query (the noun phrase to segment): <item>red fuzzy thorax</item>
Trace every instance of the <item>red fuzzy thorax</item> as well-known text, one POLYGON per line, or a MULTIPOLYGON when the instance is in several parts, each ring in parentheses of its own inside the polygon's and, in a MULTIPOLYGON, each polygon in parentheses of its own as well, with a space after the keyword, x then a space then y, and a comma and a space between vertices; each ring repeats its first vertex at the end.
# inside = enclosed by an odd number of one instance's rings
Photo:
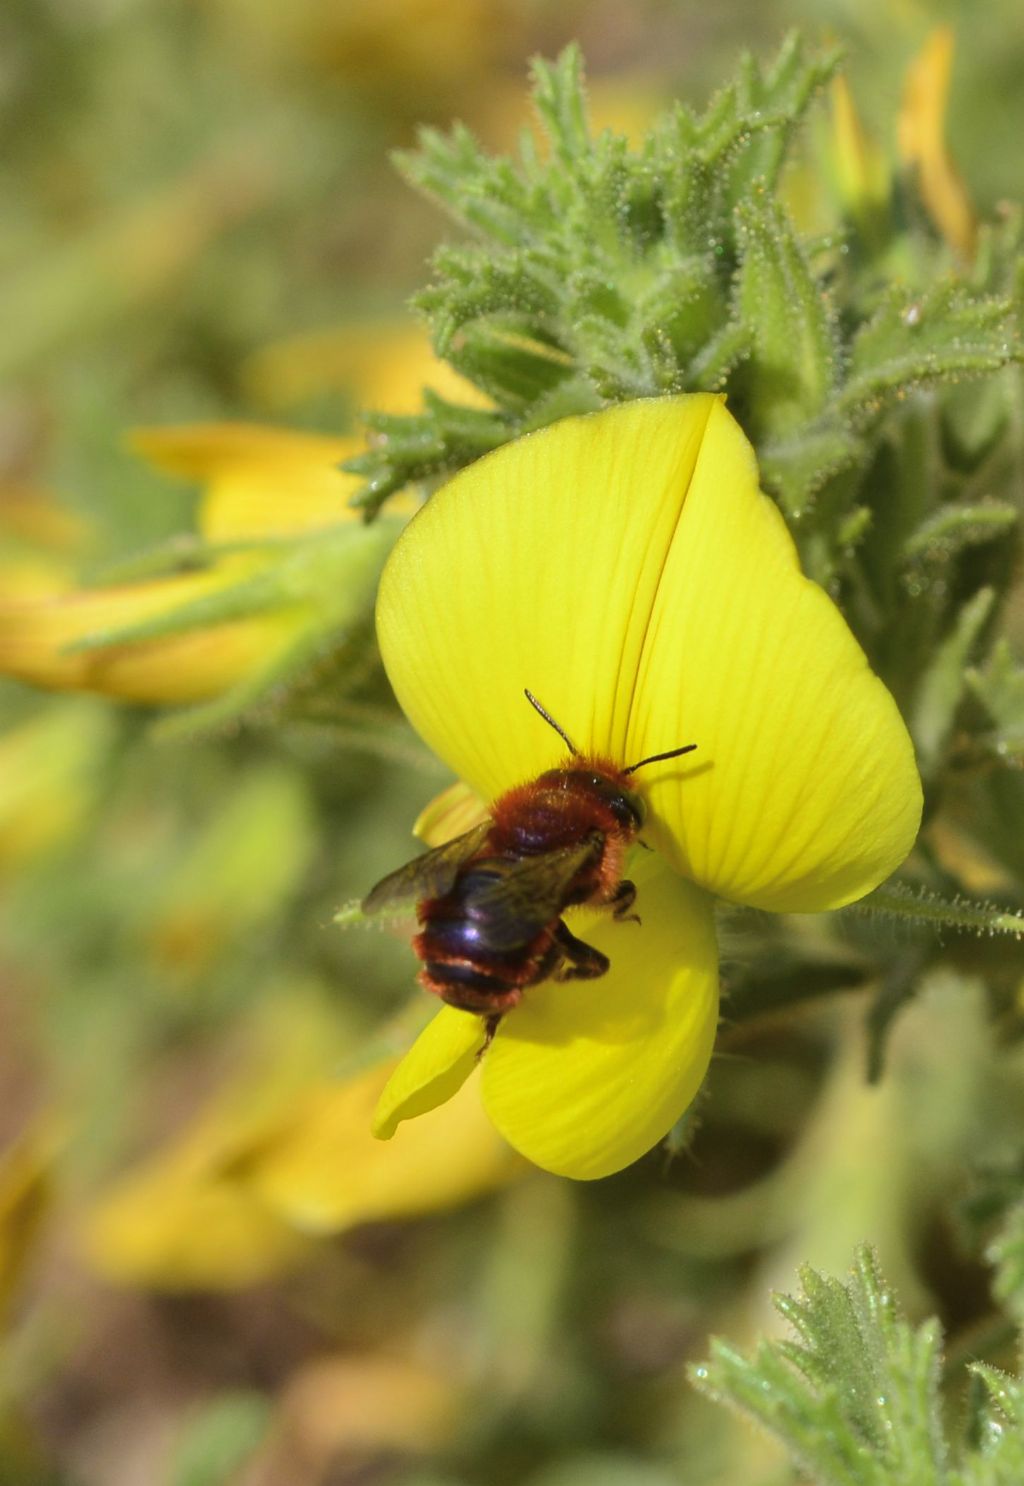
POLYGON ((621 881, 627 850, 639 830, 640 801, 629 789, 628 775, 608 759, 581 756, 571 767, 548 771, 527 783, 513 788, 495 800, 491 808, 492 823, 485 847, 488 853, 522 857, 554 851, 578 844, 598 833, 603 843, 599 857, 582 872, 566 905, 608 902, 621 881))

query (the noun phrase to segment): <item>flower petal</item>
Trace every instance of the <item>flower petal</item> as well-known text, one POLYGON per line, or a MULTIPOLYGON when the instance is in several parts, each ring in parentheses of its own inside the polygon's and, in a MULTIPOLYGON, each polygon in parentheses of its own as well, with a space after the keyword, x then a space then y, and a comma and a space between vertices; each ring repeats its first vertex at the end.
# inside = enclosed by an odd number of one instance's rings
POLYGON ((801 575, 796 549, 777 507, 759 492, 753 452, 723 405, 714 406, 652 611, 638 677, 631 752, 635 758, 692 738, 699 746, 687 768, 655 767, 643 777, 651 812, 650 837, 686 875, 726 898, 775 911, 818 911, 861 897, 897 867, 912 846, 921 817, 921 788, 909 735, 889 692, 872 671, 840 612, 820 587, 801 575))
POLYGON ((202 535, 211 543, 299 534, 357 518, 348 502, 360 487, 360 480, 338 467, 364 447, 358 439, 245 423, 211 423, 135 430, 131 442, 138 452, 168 473, 203 482, 206 487, 200 504, 199 522, 202 535))
POLYGON ((270 1207, 305 1232, 336 1232, 359 1223, 401 1217, 453 1207, 503 1183, 525 1167, 484 1116, 475 1073, 443 1106, 403 1125, 393 1142, 385 1145, 371 1137, 370 1115, 393 1064, 372 1066, 341 1082, 322 1080, 297 1101, 293 1114, 256 1152, 246 1168, 246 1182, 270 1207))
POLYGON ((488 816, 487 804, 462 781, 457 781, 427 803, 413 825, 413 835, 432 847, 444 844, 482 823, 488 816))
POLYGON ((372 1122, 372 1132, 379 1139, 391 1139, 401 1122, 432 1110, 452 1098, 473 1071, 485 1037, 484 1023, 478 1017, 445 1005, 425 1028, 388 1081, 380 1097, 372 1122))
POLYGON ((616 1172, 642 1155, 664 1136, 694 1098, 708 1066, 717 1023, 717 954, 710 898, 670 873, 653 853, 633 862, 641 926, 590 912, 572 915, 571 930, 609 955, 612 967, 604 977, 588 982, 546 983, 528 990, 521 1005, 504 1019, 483 1061, 482 1090, 486 1110, 508 1142, 540 1167, 578 1179, 592 1179, 616 1172))
POLYGON ((907 68, 898 125, 898 147, 904 163, 917 170, 921 195, 927 210, 945 239, 966 261, 973 257, 977 239, 977 221, 967 188, 947 148, 945 123, 954 52, 954 32, 945 24, 934 29, 907 68))
POLYGON ((650 837, 687 876, 725 897, 780 911, 811 911, 852 901, 888 875, 909 851, 919 822, 921 795, 910 740, 893 702, 828 596, 800 573, 795 547, 776 506, 759 492, 753 451, 719 397, 701 394, 637 402, 557 424, 480 460, 436 494, 399 540, 385 569, 378 605, 378 630, 386 666, 402 707, 430 746, 487 799, 564 758, 564 746, 521 697, 524 686, 534 691, 582 750, 604 753, 625 764, 692 741, 699 751, 683 763, 653 766, 637 778, 651 805, 650 837))
POLYGON ((93 636, 130 627, 215 595, 244 569, 237 561, 207 572, 174 576, 108 588, 86 589, 28 600, 0 601, 0 673, 38 685, 63 690, 88 690, 147 704, 201 701, 214 697, 274 657, 291 640, 297 624, 294 612, 280 611, 226 620, 146 640, 115 642, 97 649, 77 650, 71 648, 93 636))
POLYGON ((377 612, 378 633, 388 675, 406 715, 435 752, 485 800, 563 760, 566 748, 523 698, 524 686, 533 691, 581 747, 624 758, 634 682, 654 597, 715 397, 699 396, 629 404, 589 417, 572 418, 512 443, 476 462, 431 498, 397 542, 382 575, 377 612))

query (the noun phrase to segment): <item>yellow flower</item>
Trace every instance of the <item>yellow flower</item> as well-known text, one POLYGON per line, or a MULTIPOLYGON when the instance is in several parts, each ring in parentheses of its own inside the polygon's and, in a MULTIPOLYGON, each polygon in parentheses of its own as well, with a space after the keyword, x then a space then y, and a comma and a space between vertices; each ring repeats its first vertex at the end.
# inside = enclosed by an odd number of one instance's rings
POLYGON ((198 515, 199 533, 211 543, 301 534, 355 519, 348 502, 362 484, 359 479, 340 470, 341 463, 359 453, 363 445, 357 439, 240 422, 227 422, 137 429, 130 437, 131 446, 157 467, 173 475, 204 484, 198 515))
POLYGON ((139 431, 135 445, 161 468, 205 484, 198 515, 199 534, 210 544, 243 543, 249 550, 218 555, 202 570, 92 588, 76 588, 56 580, 6 592, 0 603, 0 672, 44 687, 92 691, 140 703, 195 703, 219 698, 235 687, 272 680, 291 657, 322 650, 330 635, 361 616, 390 532, 365 529, 348 503, 361 482, 337 467, 360 447, 355 440, 244 424, 214 424, 139 431))
POLYGON ((247 388, 268 407, 286 407, 325 390, 342 389, 356 401, 361 409, 398 414, 420 412, 424 387, 452 402, 471 407, 489 407, 493 404, 477 387, 436 356, 423 329, 408 321, 382 320, 291 336, 260 349, 247 359, 244 371, 247 388))
POLYGON ((889 171, 884 153, 866 132, 855 105, 853 96, 846 78, 840 75, 833 79, 830 90, 831 113, 828 157, 840 201, 867 235, 878 235, 890 193, 889 171))
POLYGON ((293 629, 292 616, 280 612, 215 623, 150 639, 134 639, 119 643, 114 635, 224 592, 240 575, 235 567, 142 582, 35 597, 28 600, 0 600, 0 672, 45 688, 92 691, 127 700, 148 703, 181 703, 205 700, 220 694, 288 644, 293 629), (81 643, 106 634, 112 638, 100 648, 76 649, 81 643))
POLYGON ((454 1207, 509 1180, 523 1165, 485 1118, 476 1088, 469 1084, 451 1104, 407 1132, 387 1150, 370 1135, 369 1116, 398 1059, 393 1055, 377 1057, 347 1076, 330 1076, 346 1040, 338 1032, 337 1007, 296 988, 261 1018, 238 1070, 175 1139, 108 1189, 87 1214, 81 1236, 92 1267, 118 1283, 166 1289, 243 1287, 295 1266, 309 1256, 313 1237, 341 1232, 363 1223, 402 1218, 454 1207))
POLYGON ((954 48, 953 31, 947 26, 940 26, 931 33, 921 51, 912 61, 907 69, 899 121, 898 140, 900 154, 905 164, 917 172, 921 197, 936 226, 946 240, 962 258, 969 260, 973 255, 976 238, 976 220, 965 185, 947 149, 945 138, 945 118, 954 48))
POLYGON ((485 1117, 475 1080, 468 1081, 446 1105, 404 1132, 387 1153, 370 1135, 370 1117, 399 1060, 390 1056, 343 1080, 323 1079, 307 1088, 287 1119, 254 1151, 245 1171, 250 1189, 297 1228, 310 1233, 338 1232, 364 1222, 400 1218, 454 1207, 505 1183, 524 1166, 485 1117))
POLYGON ((450 109, 453 95, 461 100, 467 87, 486 76, 493 61, 503 55, 518 56, 521 29, 517 6, 506 0, 345 0, 345 4, 326 4, 321 0, 296 0, 285 6, 270 0, 217 0, 217 5, 231 29, 234 42, 280 67, 282 60, 334 74, 367 93, 384 93, 395 110, 407 111, 415 100, 450 109))
MULTIPOLYGON (((508 1142, 539 1165, 576 1178, 602 1177, 636 1159, 666 1133, 693 1097, 707 1069, 718 1012, 713 895, 776 912, 832 909, 862 896, 898 866, 916 837, 922 798, 910 740, 893 702, 826 593, 801 574, 794 545, 776 506, 759 491, 754 453, 719 397, 702 394, 637 402, 554 425, 476 462, 435 496, 401 536, 383 573, 377 613, 381 653, 399 701, 424 740, 486 801, 564 760, 565 748, 522 698, 529 686, 581 749, 626 764, 693 741, 696 753, 636 775, 649 814, 643 838, 653 848, 630 863, 642 925, 580 912, 572 929, 611 957, 611 971, 596 981, 536 985, 501 1023, 481 1065, 485 1109, 508 1142)), ((390 1082, 376 1114, 377 1134, 444 1100, 472 1070, 484 1038, 480 1018, 445 1006, 428 1026, 390 1082)))

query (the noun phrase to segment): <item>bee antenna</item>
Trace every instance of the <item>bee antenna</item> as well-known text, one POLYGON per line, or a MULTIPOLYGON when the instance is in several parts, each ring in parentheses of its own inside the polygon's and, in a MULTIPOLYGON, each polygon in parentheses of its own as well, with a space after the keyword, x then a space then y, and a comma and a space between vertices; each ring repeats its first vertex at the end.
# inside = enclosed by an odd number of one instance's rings
POLYGON ((698 745, 694 744, 689 744, 673 750, 648 757, 624 769, 622 774, 629 775, 651 763, 672 759, 695 750, 698 745))
POLYGON ((565 743, 571 755, 578 756, 578 751, 564 730, 552 717, 532 693, 528 689, 524 688, 525 697, 542 718, 555 730, 565 743))

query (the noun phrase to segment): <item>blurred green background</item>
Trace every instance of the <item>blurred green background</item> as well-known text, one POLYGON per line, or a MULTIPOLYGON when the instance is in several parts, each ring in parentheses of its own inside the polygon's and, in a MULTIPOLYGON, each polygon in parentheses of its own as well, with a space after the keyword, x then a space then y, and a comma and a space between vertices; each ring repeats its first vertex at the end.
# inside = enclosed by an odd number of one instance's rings
MULTIPOLYGON (((832 995, 789 1017, 728 1026, 693 1150, 675 1159, 663 1151, 591 1188, 521 1169, 482 1131, 414 1149, 387 1174, 365 1136, 363 1084, 392 1049, 374 1031, 406 1005, 415 966, 397 938, 335 929, 333 911, 409 855, 409 823, 448 779, 390 712, 379 679, 370 677, 351 714, 179 736, 154 734, 152 709, 2 684, 0 721, 0 1481, 15 1486, 339 1486, 359 1482, 424 1486, 642 1486, 791 1480, 780 1456, 690 1389, 683 1374, 716 1330, 745 1345, 768 1321, 766 1294, 804 1260, 842 1270, 857 1240, 874 1241, 913 1315, 939 1310, 956 1351, 970 1351, 988 1313, 987 1271, 949 1217, 975 1172, 1014 1159, 1021 1082, 985 1072, 992 1035, 967 946, 899 1023, 885 1084, 868 1088, 857 998, 832 995)), ((7 0, 0 15, 0 581, 22 592, 70 570, 90 578, 191 528, 205 485, 151 467, 125 441, 132 427, 242 420, 346 436, 360 404, 401 407, 411 391, 402 309, 444 224, 390 169, 388 151, 412 143, 416 123, 463 119, 497 149, 527 120, 525 60, 582 41, 596 121, 635 131, 672 96, 702 105, 745 49, 771 53, 791 25, 847 47, 846 73, 867 127, 890 148, 906 67, 937 23, 951 23, 958 39, 947 133, 981 216, 1020 193, 1024 21, 1018 4, 830 3, 561 3, 533 0, 7 0)), ((996 868, 973 862, 976 892, 999 891, 996 868)), ((894 963, 914 952, 894 935, 894 963)))

